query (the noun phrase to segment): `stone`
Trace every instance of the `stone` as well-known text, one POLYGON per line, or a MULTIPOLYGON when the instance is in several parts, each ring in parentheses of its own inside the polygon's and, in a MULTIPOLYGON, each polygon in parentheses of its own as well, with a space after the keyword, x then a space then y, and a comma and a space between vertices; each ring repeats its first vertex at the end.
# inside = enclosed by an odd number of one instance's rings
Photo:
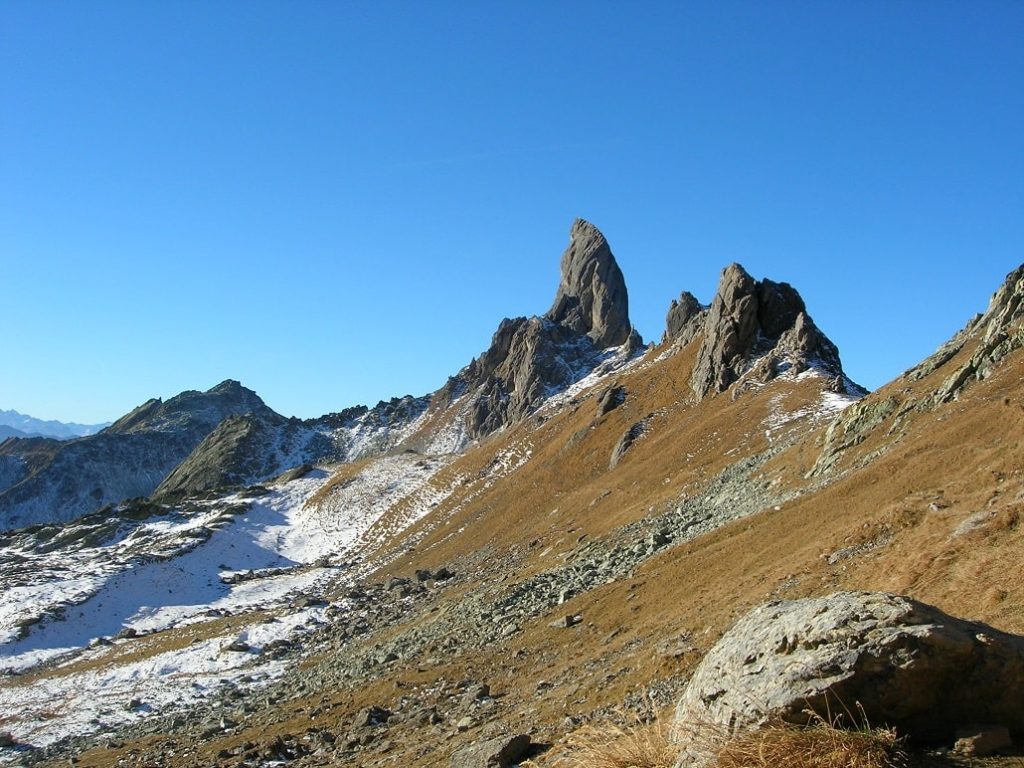
POLYGON ((968 757, 986 757, 1012 748, 1013 744, 1008 728, 1002 725, 996 726, 976 725, 958 729, 956 733, 956 740, 953 751, 958 754, 968 757))
POLYGON ((240 639, 235 639, 224 648, 224 651, 245 653, 249 652, 253 649, 248 643, 240 639))
POLYGON ((613 449, 609 462, 609 469, 614 469, 618 464, 626 453, 639 438, 642 437, 646 430, 646 419, 634 423, 627 429, 619 439, 613 449))
MULTIPOLYGON (((709 722, 732 732, 753 727, 773 719, 805 725, 816 717, 865 720, 873 726, 891 726, 918 743, 941 743, 962 723, 981 722, 1007 726, 1012 734, 1024 734, 1024 698, 1018 694, 1024 685, 1024 637, 1006 634, 985 625, 950 616, 933 607, 901 596, 867 592, 841 592, 826 597, 766 603, 750 612, 722 637, 698 666, 677 704, 672 735, 683 744, 688 726, 709 722)), ((698 765, 700 758, 684 750, 678 766, 698 765)))
POLYGON ((582 622, 582 615, 565 615, 549 623, 549 626, 555 628, 570 628, 582 622))
POLYGON ((532 745, 530 736, 523 734, 498 736, 463 748, 452 755, 448 768, 510 768, 529 755, 532 745))
POLYGON ((351 727, 353 731, 369 728, 374 728, 385 725, 392 718, 393 713, 386 708, 374 705, 359 710, 354 719, 351 727))
POLYGON ((600 396, 598 402, 598 411, 595 418, 599 419, 621 405, 626 399, 626 390, 620 386, 613 386, 605 390, 600 396))
POLYGON ((463 732, 467 731, 474 726, 474 722, 473 718, 467 715, 461 718, 456 725, 456 727, 459 732, 463 732))
POLYGON ((130 639, 134 638, 138 636, 138 632, 135 628, 131 627, 124 627, 115 635, 116 639, 130 639))
POLYGON ((16 740, 10 732, 4 731, 0 731, 0 748, 6 748, 15 746, 17 744, 16 740))
POLYGON ((485 682, 469 686, 465 695, 465 699, 470 702, 478 701, 486 698, 490 696, 490 687, 485 682))

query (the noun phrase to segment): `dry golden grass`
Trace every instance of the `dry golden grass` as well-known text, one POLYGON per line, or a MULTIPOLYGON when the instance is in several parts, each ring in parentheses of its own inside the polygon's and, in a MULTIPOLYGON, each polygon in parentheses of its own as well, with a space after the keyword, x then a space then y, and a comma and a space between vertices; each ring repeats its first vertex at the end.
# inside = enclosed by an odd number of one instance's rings
POLYGON ((640 725, 626 729, 613 725, 602 727, 587 726, 569 735, 564 753, 553 762, 553 768, 672 768, 679 753, 679 747, 669 740, 667 727, 658 721, 650 725, 640 725))
POLYGON ((901 768, 906 765, 906 757, 894 732, 889 730, 865 729, 849 731, 839 729, 826 722, 806 727, 795 727, 782 724, 770 725, 728 741, 718 754, 716 768, 901 768))
MULTIPOLYGON (((715 726, 697 726, 685 732, 689 752, 715 768, 904 768, 907 764, 900 742, 893 731, 881 729, 842 730, 823 721, 810 726, 798 727, 782 723, 774 724, 728 739, 723 739, 721 729, 715 726)), ((552 768, 674 768, 682 748, 669 737, 669 729, 659 720, 651 724, 625 728, 610 724, 602 727, 587 726, 570 735, 562 752, 552 764, 552 768)))

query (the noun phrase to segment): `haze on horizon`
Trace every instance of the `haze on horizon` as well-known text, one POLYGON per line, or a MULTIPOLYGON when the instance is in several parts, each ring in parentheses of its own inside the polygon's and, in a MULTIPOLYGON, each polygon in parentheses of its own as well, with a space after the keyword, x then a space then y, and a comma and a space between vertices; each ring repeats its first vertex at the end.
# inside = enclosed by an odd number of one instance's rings
POLYGON ((40 418, 87 423, 111 421, 147 399, 238 379, 281 413, 308 417, 397 395, 429 393, 486 347, 501 317, 544 313, 557 287, 558 261, 574 217, 585 217, 604 231, 626 277, 632 321, 646 341, 660 339, 667 305, 684 289, 709 302, 723 266, 738 260, 754 275, 793 283, 819 326, 838 344, 849 376, 874 389, 926 355, 977 313, 1024 252, 1024 5, 996 2, 927 4, 711 3, 414 4, 152 3, 45 4, 13 1, 0 7, 0 274, 6 319, 0 406, 40 418))

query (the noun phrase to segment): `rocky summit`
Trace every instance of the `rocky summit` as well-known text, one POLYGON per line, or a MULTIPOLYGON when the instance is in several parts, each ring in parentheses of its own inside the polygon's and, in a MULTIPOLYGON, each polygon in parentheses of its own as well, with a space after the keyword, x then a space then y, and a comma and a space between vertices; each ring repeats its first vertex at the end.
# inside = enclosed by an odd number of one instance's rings
POLYGON ((525 417, 552 395, 571 386, 610 359, 629 357, 643 344, 629 320, 627 292, 623 275, 603 234, 591 223, 577 218, 570 231, 570 242, 562 256, 560 281, 552 307, 543 317, 502 319, 488 350, 468 365, 435 398, 442 408, 450 406, 458 396, 468 395, 463 417, 468 437, 483 437, 525 417))
MULTIPOLYGON (((713 296, 701 299, 679 286, 660 343, 644 346, 631 326, 625 282, 606 239, 591 223, 575 221, 552 306, 545 315, 501 320, 489 348, 429 395, 401 397, 301 421, 278 415, 237 382, 145 403, 97 435, 64 441, 17 437, 0 444, 0 765, 115 767, 529 766, 606 765, 633 749, 633 764, 662 768, 719 764, 736 744, 764 756, 767 743, 826 745, 830 768, 853 765, 852 743, 882 750, 889 766, 1018 766, 1024 744, 1024 580, 1020 579, 1024 485, 1024 266, 1011 272, 986 309, 933 355, 869 394, 843 370, 840 355, 793 286, 728 265, 713 296)), ((771 765, 813 765, 793 747, 771 765)))

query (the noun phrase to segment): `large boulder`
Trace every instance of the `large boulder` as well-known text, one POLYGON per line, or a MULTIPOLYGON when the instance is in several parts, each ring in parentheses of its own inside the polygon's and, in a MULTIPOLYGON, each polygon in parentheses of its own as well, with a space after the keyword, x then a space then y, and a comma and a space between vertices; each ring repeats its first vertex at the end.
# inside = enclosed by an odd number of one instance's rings
POLYGON ((805 724, 816 717, 867 722, 874 726, 892 726, 918 743, 953 742, 957 727, 972 723, 1003 724, 1018 738, 1024 735, 1024 637, 1006 634, 983 624, 949 616, 938 609, 898 595, 844 591, 827 597, 768 603, 752 611, 729 630, 701 662, 677 703, 673 733, 684 746, 680 767, 701 762, 685 746, 686 735, 696 726, 711 726, 729 734, 773 720, 805 724))

